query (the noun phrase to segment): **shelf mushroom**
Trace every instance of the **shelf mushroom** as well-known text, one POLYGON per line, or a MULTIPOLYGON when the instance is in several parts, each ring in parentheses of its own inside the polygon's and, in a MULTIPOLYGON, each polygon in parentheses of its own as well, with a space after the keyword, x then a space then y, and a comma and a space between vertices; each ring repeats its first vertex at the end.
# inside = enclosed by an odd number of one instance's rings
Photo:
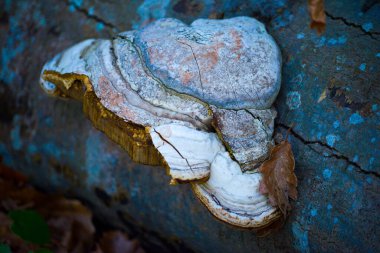
POLYGON ((273 143, 273 125, 276 112, 272 105, 280 88, 281 78, 281 57, 279 48, 260 22, 247 16, 221 20, 198 19, 189 26, 178 20, 169 18, 158 20, 139 30, 123 32, 110 39, 90 39, 73 46, 55 57, 44 66, 41 75, 41 86, 50 95, 73 98, 83 101, 83 109, 95 126, 124 148, 136 162, 153 165, 165 165, 173 182, 191 182, 196 195, 215 216, 226 222, 240 227, 259 228, 266 226, 280 217, 278 209, 270 205, 267 197, 259 192, 260 173, 256 169, 268 156, 273 143))

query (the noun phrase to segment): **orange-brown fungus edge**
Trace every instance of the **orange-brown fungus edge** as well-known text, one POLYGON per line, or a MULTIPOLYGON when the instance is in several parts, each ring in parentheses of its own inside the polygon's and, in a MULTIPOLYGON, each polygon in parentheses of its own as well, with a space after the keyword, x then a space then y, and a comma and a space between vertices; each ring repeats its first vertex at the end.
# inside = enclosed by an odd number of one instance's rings
POLYGON ((89 79, 86 75, 70 73, 61 74, 55 71, 46 70, 43 74, 43 79, 56 85, 58 89, 54 93, 53 95, 66 98, 72 98, 83 102, 83 110, 84 112, 96 128, 103 132, 113 141, 119 144, 124 149, 127 151, 133 161, 148 165, 164 165, 163 158, 153 144, 149 134, 146 132, 145 127, 131 122, 127 122, 103 106, 93 90, 92 85, 89 79))

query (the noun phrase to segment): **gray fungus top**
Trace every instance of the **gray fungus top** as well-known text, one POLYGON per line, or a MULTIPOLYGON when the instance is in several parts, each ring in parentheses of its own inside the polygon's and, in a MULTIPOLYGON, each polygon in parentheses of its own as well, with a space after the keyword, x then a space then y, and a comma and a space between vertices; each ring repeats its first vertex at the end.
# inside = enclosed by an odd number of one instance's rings
POLYGON ((168 87, 178 92, 194 96, 207 103, 224 109, 266 109, 271 106, 280 88, 281 78, 281 58, 280 51, 273 39, 267 32, 263 24, 253 18, 245 17, 237 17, 229 19, 221 20, 199 19, 195 21, 189 26, 178 20, 169 18, 159 20, 136 32, 135 44, 140 48, 148 69, 168 87))

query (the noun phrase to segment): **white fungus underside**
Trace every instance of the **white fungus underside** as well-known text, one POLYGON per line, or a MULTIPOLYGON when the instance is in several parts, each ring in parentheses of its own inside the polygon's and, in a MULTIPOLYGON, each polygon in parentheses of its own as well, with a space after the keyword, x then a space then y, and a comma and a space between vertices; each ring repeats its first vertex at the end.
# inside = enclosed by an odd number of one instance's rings
POLYGON ((163 156, 168 164, 170 169, 170 174, 172 178, 182 180, 200 179, 205 175, 210 176, 206 183, 194 183, 193 188, 196 194, 215 216, 222 220, 238 226, 249 227, 258 227, 267 217, 276 213, 276 208, 272 207, 268 202, 268 198, 259 192, 259 186, 261 178, 261 173, 242 173, 240 167, 237 162, 233 161, 218 138, 216 134, 198 131, 184 126, 174 125, 166 125, 150 129, 150 134, 155 146, 163 156))
POLYGON ((172 178, 184 181, 204 178, 208 176, 210 172, 210 166, 217 153, 225 150, 225 149, 216 134, 196 130, 180 125, 170 124, 172 125, 164 125, 156 127, 150 129, 150 134, 154 145, 163 156, 170 169, 170 174, 172 178))
POLYGON ((238 164, 232 160, 227 152, 219 152, 215 158, 211 165, 211 172, 209 180, 205 183, 194 183, 193 188, 196 194, 215 216, 222 220, 237 226, 252 228, 261 226, 269 216, 276 216, 277 209, 270 205, 266 196, 262 195, 259 191, 259 186, 261 178, 261 173, 242 173, 238 164))

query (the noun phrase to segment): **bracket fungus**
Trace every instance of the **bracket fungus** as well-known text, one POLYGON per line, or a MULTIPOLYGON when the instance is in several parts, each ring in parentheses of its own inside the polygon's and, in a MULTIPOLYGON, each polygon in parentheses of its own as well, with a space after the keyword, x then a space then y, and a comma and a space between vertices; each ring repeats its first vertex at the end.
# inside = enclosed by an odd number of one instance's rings
POLYGON ((83 109, 95 126, 126 150, 134 161, 146 164, 166 166, 173 182, 191 182, 194 191, 203 204, 218 218, 236 226, 259 229, 266 226, 281 216, 279 209, 270 205, 267 196, 259 192, 261 174, 257 169, 268 157, 274 143, 272 137, 276 112, 272 105, 280 88, 281 78, 281 57, 279 48, 260 22, 250 17, 236 17, 230 19, 220 20, 198 19, 189 26, 178 20, 169 18, 158 20, 139 30, 123 32, 110 39, 89 39, 71 47, 55 57, 44 65, 41 76, 41 86, 48 94, 72 98, 83 101, 83 109))

